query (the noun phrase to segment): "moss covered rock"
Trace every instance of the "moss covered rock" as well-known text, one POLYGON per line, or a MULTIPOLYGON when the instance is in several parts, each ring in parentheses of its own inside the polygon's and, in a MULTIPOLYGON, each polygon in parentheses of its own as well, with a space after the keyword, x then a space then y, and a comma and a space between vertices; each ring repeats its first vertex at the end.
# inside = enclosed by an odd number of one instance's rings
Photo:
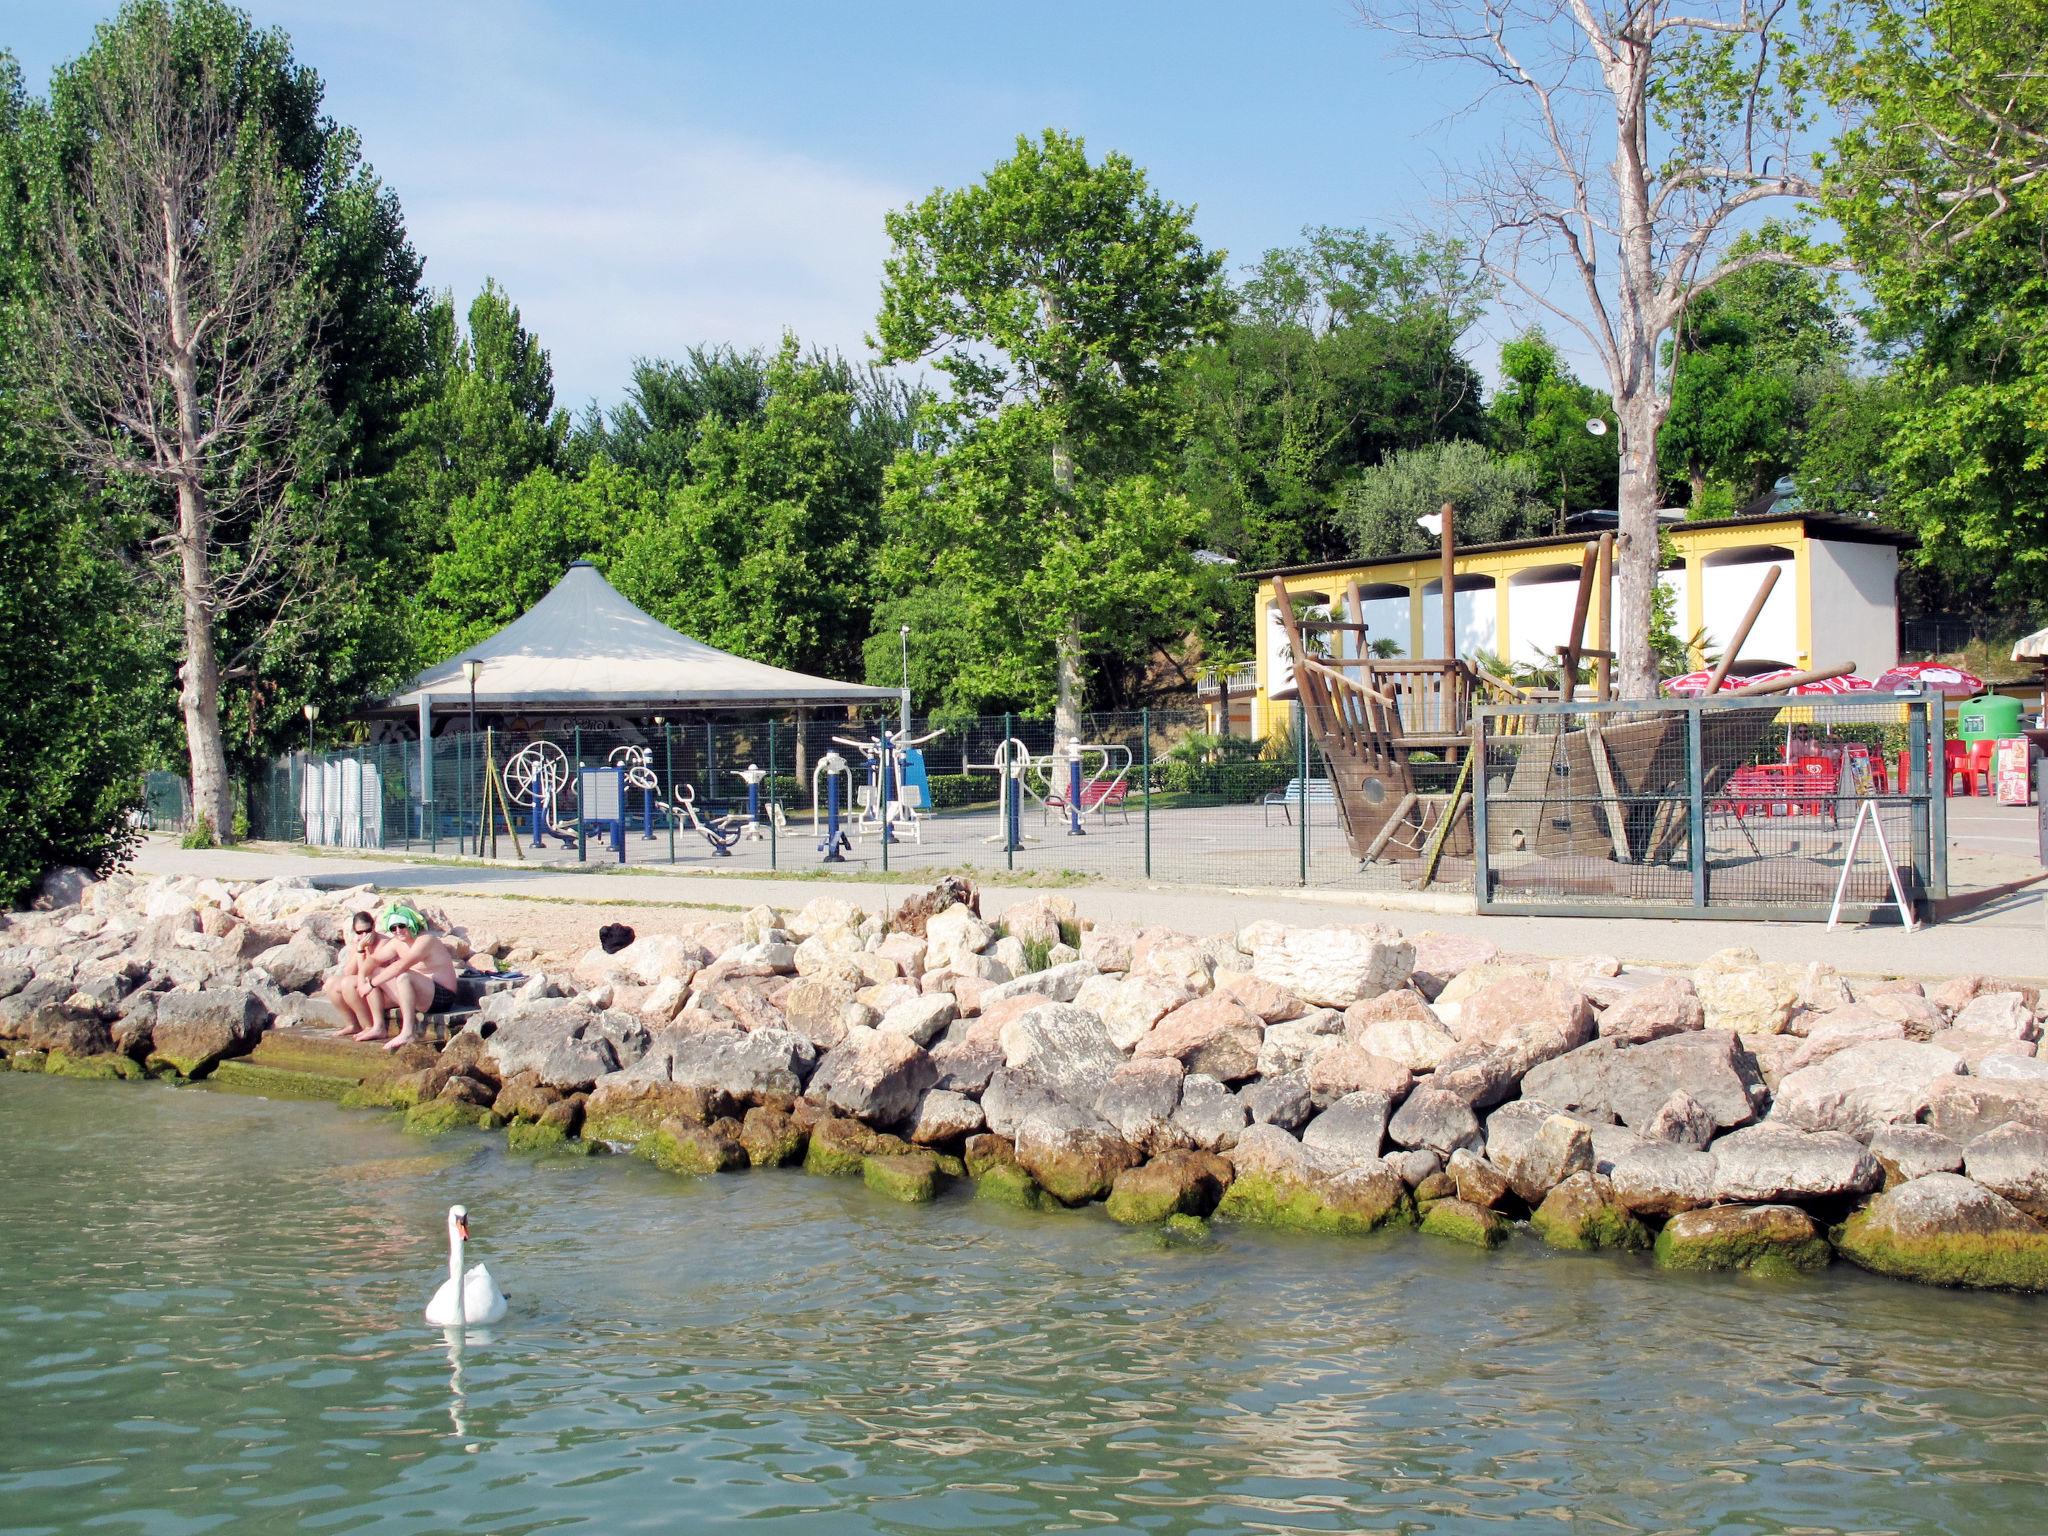
POLYGON ((969 1176, 978 1178, 989 1166, 1015 1163, 1014 1145, 1008 1138, 994 1133, 981 1133, 968 1137, 964 1145, 963 1158, 969 1176))
POLYGON ((1210 1224, 1202 1218, 1187 1213, 1178 1213, 1168 1217, 1160 1226, 1161 1241, 1168 1246, 1196 1246, 1208 1243, 1214 1239, 1210 1224))
POLYGON ((677 1119, 708 1125, 716 1116, 710 1112, 715 1107, 703 1091, 668 1082, 618 1082, 628 1074, 622 1072, 600 1080, 587 1096, 583 1137, 635 1149, 651 1138, 665 1121, 677 1119))
POLYGON ((735 1170, 747 1166, 748 1158, 736 1135, 726 1128, 729 1123, 703 1127, 682 1119, 671 1119, 660 1126, 652 1137, 642 1143, 642 1152, 659 1166, 671 1172, 694 1175, 707 1175, 735 1170))
POLYGON ((986 1164, 980 1174, 974 1176, 976 1198, 1024 1210, 1040 1210, 1057 1208, 1059 1203, 1043 1190, 1029 1172, 1014 1162, 986 1164))
POLYGON ((1799 1208, 1782 1204, 1762 1205, 1721 1205, 1676 1213, 1657 1236, 1654 1252, 1659 1266, 1676 1270, 1707 1271, 1751 1270, 1764 1275, 1787 1275, 1823 1269, 1832 1261, 1832 1249, 1812 1216, 1799 1208))
POLYGON ((1652 1246, 1647 1228, 1619 1202, 1611 1182, 1603 1175, 1583 1171, 1570 1176, 1549 1191, 1531 1217, 1531 1227, 1548 1246, 1569 1251, 1613 1249, 1637 1252, 1652 1246))
POLYGON ((1210 1153, 1177 1150, 1163 1153, 1141 1167, 1124 1170, 1116 1176, 1106 1204, 1109 1216, 1120 1223, 1135 1225, 1161 1224, 1178 1213, 1202 1218, 1214 1211, 1232 1177, 1229 1163, 1210 1153))
POLYGON ((928 1203, 936 1197, 939 1179, 938 1161, 927 1153, 910 1152, 866 1157, 863 1162, 862 1177, 868 1188, 904 1203, 928 1203))
POLYGON ((2048 1231, 2000 1195, 1956 1173, 1932 1173, 1885 1190, 1847 1220, 1834 1236, 1840 1252, 1858 1265, 1882 1274, 1939 1285, 2031 1291, 2048 1290, 2048 1231))
POLYGON ((127 1056, 108 1052, 79 1056, 60 1050, 50 1050, 45 1057, 44 1070, 48 1074, 93 1081, 144 1080, 147 1075, 141 1065, 127 1056))
POLYGON ((809 1134, 804 1161, 806 1172, 839 1177, 862 1177, 864 1160, 872 1153, 885 1154, 889 1149, 879 1146, 876 1134, 861 1122, 848 1117, 829 1115, 819 1119, 809 1134))
POLYGON ((341 1101, 356 1085, 344 1079, 323 1075, 257 1064, 247 1059, 231 1059, 218 1062, 206 1081, 220 1089, 277 1099, 341 1101))
POLYGON ((433 1099, 415 1105, 406 1111, 402 1124, 403 1129, 410 1134, 432 1137, 447 1134, 454 1131, 490 1125, 496 1118, 472 1105, 448 1100, 433 1099))
POLYGON ((554 1153, 576 1156, 593 1154, 597 1149, 593 1144, 572 1136, 560 1123, 550 1123, 544 1120, 514 1120, 507 1126, 507 1144, 510 1151, 529 1154, 554 1153))
POLYGON ((1491 1249, 1504 1243, 1511 1234, 1511 1222, 1498 1211, 1454 1196, 1445 1196, 1433 1200, 1422 1216, 1420 1226, 1423 1233, 1483 1249, 1491 1249))
POLYGON ((748 1110, 743 1118, 740 1141, 754 1167, 778 1167, 797 1163, 804 1158, 808 1137, 789 1113, 779 1108, 760 1106, 748 1110))
POLYGON ((8 1058, 7 1065, 14 1072, 44 1072, 48 1052, 26 1047, 14 1050, 8 1058))
POLYGON ((394 1107, 407 1108, 436 1099, 455 1075, 449 1068, 431 1067, 405 1073, 395 1077, 388 1083, 388 1100, 394 1107))
POLYGON ((337 1101, 341 1107, 353 1109, 387 1109, 396 1108, 390 1094, 390 1082, 386 1080, 370 1080, 351 1087, 345 1087, 337 1101))
POLYGON ((1404 1183, 1391 1169, 1383 1165, 1331 1174, 1294 1175, 1278 1170, 1240 1171, 1218 1204, 1217 1216, 1233 1220, 1331 1234, 1364 1235, 1389 1226, 1414 1224, 1414 1204, 1404 1183))

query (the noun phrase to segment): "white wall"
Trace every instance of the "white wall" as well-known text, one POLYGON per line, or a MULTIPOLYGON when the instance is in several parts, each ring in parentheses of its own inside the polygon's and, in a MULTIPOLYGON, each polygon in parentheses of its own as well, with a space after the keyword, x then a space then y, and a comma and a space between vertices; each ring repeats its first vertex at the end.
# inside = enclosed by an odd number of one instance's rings
POLYGON ((1362 597, 1363 618, 1368 628, 1367 639, 1369 643, 1391 638, 1400 647, 1396 654, 1403 657, 1407 655, 1411 638, 1410 621, 1411 598, 1403 588, 1398 595, 1362 597))
POLYGON ((1897 550, 1892 546, 1817 540, 1808 544, 1816 668, 1851 661, 1861 675, 1873 679, 1897 663, 1897 550))
MULTIPOLYGON (((1455 593, 1453 615, 1456 628, 1456 642, 1460 656, 1468 655, 1475 649, 1495 650, 1497 642, 1496 599, 1494 585, 1489 579, 1483 587, 1459 587, 1455 593)), ((1432 583, 1423 590, 1423 659, 1442 659, 1442 606, 1439 583, 1432 583)))
POLYGON ((1740 624, 1768 570, 1774 566, 1779 570, 1778 580, 1744 644, 1737 665, 1739 671, 1765 659, 1789 666, 1800 665, 1797 632, 1797 598, 1794 563, 1788 554, 1782 558, 1717 565, 1709 562, 1703 569, 1703 616, 1687 628, 1686 639, 1694 627, 1704 627, 1709 650, 1722 651, 1740 624))
MULTIPOLYGON (((1578 587, 1578 570, 1559 567, 1559 579, 1510 581, 1509 588, 1509 636, 1513 653, 1506 658, 1511 665, 1524 666, 1554 664, 1556 651, 1568 641, 1578 587)), ((1594 643, 1597 633, 1597 610, 1588 610, 1588 644, 1594 643)))

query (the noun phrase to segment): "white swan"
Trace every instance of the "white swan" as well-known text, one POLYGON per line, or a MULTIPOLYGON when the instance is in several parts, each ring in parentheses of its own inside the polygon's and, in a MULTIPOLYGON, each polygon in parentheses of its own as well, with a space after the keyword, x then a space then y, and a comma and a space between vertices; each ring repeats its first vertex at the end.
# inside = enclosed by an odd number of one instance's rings
POLYGON ((493 1323, 506 1315, 507 1301, 484 1264, 477 1264, 464 1273, 462 1265, 465 1239, 469 1236, 465 1208, 457 1204, 448 1210, 449 1278, 440 1286, 425 1311, 428 1323, 443 1327, 493 1323))

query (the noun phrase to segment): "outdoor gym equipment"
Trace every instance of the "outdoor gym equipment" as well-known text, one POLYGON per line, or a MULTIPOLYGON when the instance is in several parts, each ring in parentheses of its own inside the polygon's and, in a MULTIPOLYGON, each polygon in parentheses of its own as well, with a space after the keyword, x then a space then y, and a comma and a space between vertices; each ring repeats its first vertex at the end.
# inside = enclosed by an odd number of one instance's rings
POLYGON ((567 755, 553 742, 538 740, 519 750, 506 761, 501 782, 507 799, 513 804, 531 810, 530 839, 538 850, 547 836, 556 837, 566 848, 576 845, 573 829, 565 828, 559 817, 559 799, 571 776, 567 755))
POLYGON ((985 840, 1007 853, 1021 850, 1026 839, 1021 829, 1021 806, 1024 795, 1030 793, 1044 804, 1044 796, 1028 781, 1035 761, 1029 748, 1021 739, 1010 737, 997 745, 990 763, 970 766, 991 768, 999 778, 999 834, 985 840))
POLYGON ((813 831, 820 827, 819 803, 821 777, 823 781, 825 804, 824 835, 816 845, 824 863, 843 862, 850 845, 841 827, 841 807, 840 788, 843 780, 849 790, 852 786, 852 770, 846 759, 835 751, 828 751, 819 761, 812 773, 813 803, 813 831))
POLYGON ((733 846, 745 836, 754 824, 749 819, 727 814, 706 819, 699 814, 694 805, 694 786, 684 783, 676 803, 691 827, 705 838, 716 857, 729 857, 733 846))
POLYGON ((674 807, 658 798, 659 782, 653 767, 653 754, 650 746, 629 744, 614 748, 608 757, 608 762, 623 771, 626 788, 641 791, 643 799, 643 837, 650 840, 655 836, 654 813, 658 807, 671 821, 677 820, 674 807))
POLYGON ((1127 790, 1125 782, 1134 763, 1131 748, 1120 744, 1086 743, 1071 738, 1062 749, 1047 755, 1047 764, 1057 760, 1064 768, 1066 787, 1062 793, 1050 792, 1050 771, 1041 772, 1049 791, 1040 798, 1048 816, 1054 808, 1065 809, 1069 836, 1085 835, 1083 819, 1085 812, 1104 813, 1108 807, 1122 807, 1127 790))
POLYGON ((946 733, 941 729, 916 738, 899 738, 885 729, 865 741, 833 736, 832 742, 860 751, 867 762, 867 783, 856 794, 859 813, 853 825, 856 835, 867 826, 879 827, 883 842, 892 842, 899 831, 921 842, 919 811, 930 807, 929 781, 920 747, 946 733), (907 787, 917 791, 915 800, 906 792, 907 787))

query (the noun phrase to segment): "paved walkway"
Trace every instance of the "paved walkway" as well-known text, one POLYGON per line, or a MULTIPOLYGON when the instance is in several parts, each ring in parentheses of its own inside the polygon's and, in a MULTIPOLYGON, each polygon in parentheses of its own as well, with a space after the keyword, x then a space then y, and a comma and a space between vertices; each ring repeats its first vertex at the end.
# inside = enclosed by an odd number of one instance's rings
MULTIPOLYGON (((1382 921, 1410 932, 1426 929, 1480 935, 1507 949, 1557 956, 1604 952, 1634 963, 1689 964, 1731 945, 1747 945, 1766 960, 1798 964, 1823 959, 1848 974, 1938 977, 1979 972, 2048 984, 2048 946, 2041 886, 1993 897, 1966 914, 1911 934, 1889 925, 1826 932, 1821 924, 1602 917, 1598 919, 1482 916, 1468 912, 1381 911, 1370 898, 1296 889, 1221 889, 1088 883, 1069 890, 1085 916, 1101 921, 1164 924, 1195 933, 1224 931, 1266 915, 1294 923, 1382 921)), ((184 851, 168 838, 150 838, 137 854, 136 871, 253 879, 301 874, 328 888, 370 884, 383 889, 614 904, 693 904, 737 909, 763 902, 791 908, 828 891, 871 905, 892 904, 930 878, 899 875, 887 880, 782 879, 593 866, 571 870, 429 863, 366 853, 313 854, 269 847, 184 851)), ((992 915, 1036 893, 1027 887, 986 887, 983 908, 992 915)))

